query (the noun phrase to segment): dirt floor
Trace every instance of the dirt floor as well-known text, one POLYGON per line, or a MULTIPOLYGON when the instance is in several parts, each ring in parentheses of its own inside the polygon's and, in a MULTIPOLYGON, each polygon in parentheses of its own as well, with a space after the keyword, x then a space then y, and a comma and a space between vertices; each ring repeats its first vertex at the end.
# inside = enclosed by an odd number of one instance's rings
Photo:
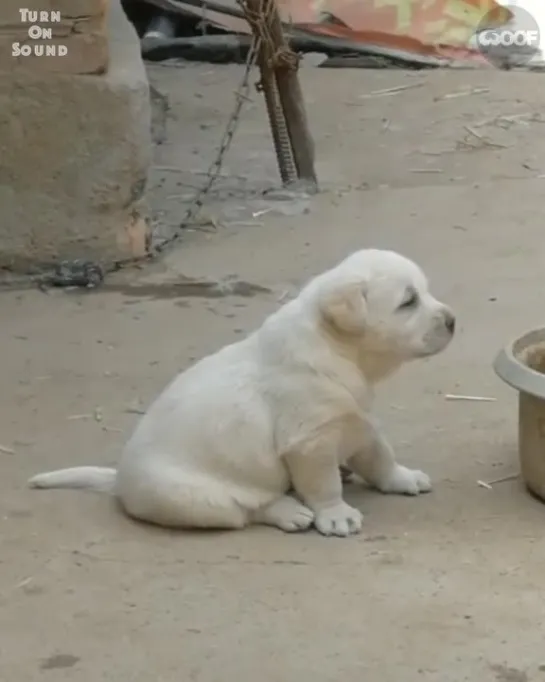
MULTIPOLYGON (((112 280, 96 293, 20 291, 0 294, 0 342, 3 353, 0 399, 1 524, 0 539, 0 679, 8 681, 201 682, 363 682, 537 682, 545 679, 543 574, 545 510, 515 479, 484 488, 476 484, 518 472, 516 395, 495 377, 490 364, 499 348, 517 334, 543 322, 544 292, 545 100, 542 75, 459 71, 418 74, 308 69, 302 74, 324 192, 310 200, 263 199, 258 192, 278 182, 262 103, 254 94, 225 164, 219 190, 205 208, 209 217, 157 266, 112 280), (172 376, 195 359, 248 332, 310 276, 331 265, 353 249, 369 246, 392 247, 418 260, 429 272, 436 293, 456 309, 460 325, 456 341, 443 356, 409 367, 382 388, 377 407, 401 459, 433 475, 435 492, 417 499, 386 497, 349 486, 346 498, 366 512, 365 534, 344 541, 310 533, 293 537, 265 527, 230 533, 170 533, 129 522, 103 496, 73 492, 32 492, 24 487, 29 474, 75 463, 113 463, 140 412, 172 376), (184 286, 184 277, 239 280, 238 295, 220 295, 184 286), (489 396, 496 402, 450 402, 447 393, 489 396), (380 95, 377 91, 400 86, 406 89, 380 95)), ((232 107, 240 67, 152 67, 152 82, 171 99, 167 140, 158 151, 151 198, 164 230, 176 224, 192 186, 201 180, 232 107)))

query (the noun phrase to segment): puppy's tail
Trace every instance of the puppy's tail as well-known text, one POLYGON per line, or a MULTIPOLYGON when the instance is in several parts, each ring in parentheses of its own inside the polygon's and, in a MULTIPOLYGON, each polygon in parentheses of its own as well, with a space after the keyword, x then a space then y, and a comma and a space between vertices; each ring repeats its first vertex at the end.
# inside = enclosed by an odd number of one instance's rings
POLYGON ((43 489, 65 488, 72 489, 83 489, 108 493, 113 493, 116 481, 117 473, 115 469, 111 468, 91 466, 83 466, 54 471, 40 474, 35 476, 28 481, 28 485, 32 488, 43 489))

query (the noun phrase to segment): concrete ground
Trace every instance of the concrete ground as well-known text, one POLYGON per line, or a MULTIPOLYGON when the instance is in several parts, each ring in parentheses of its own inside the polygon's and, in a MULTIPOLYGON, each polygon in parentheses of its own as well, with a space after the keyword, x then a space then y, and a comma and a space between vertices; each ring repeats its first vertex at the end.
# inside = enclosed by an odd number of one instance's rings
MULTIPOLYGON (((490 366, 496 351, 513 336, 543 322, 545 244, 543 237, 545 94, 539 74, 444 72, 411 75, 398 72, 308 70, 302 71, 324 192, 308 203, 264 200, 250 193, 277 181, 262 103, 254 94, 223 171, 226 176, 206 210, 212 213, 163 263, 113 279, 96 293, 19 291, 0 294, 0 342, 3 352, 0 399, 1 524, 0 537, 0 679, 21 682, 103 680, 107 682, 255 682, 372 682, 538 682, 545 679, 543 583, 545 508, 516 479, 481 488, 476 481, 491 481, 517 472, 516 395, 495 377, 490 366), (433 475, 435 492, 417 499, 383 496, 350 486, 346 498, 366 512, 365 534, 344 540, 322 538, 313 533, 289 536, 265 527, 230 533, 173 533, 138 525, 123 517, 104 496, 72 492, 34 492, 25 489, 26 477, 41 470, 78 463, 113 463, 140 411, 174 374, 195 359, 252 329, 303 281, 351 251, 366 246, 393 247, 417 259, 429 272, 436 294, 454 306, 460 319, 457 340, 443 356, 409 367, 382 388, 377 406, 401 460, 433 475), (221 279, 229 275, 244 281, 241 295, 212 296, 201 287, 188 287, 184 277, 221 279), (448 393, 489 396, 496 402, 451 402, 448 393), (377 90, 411 86, 379 96, 377 90)), ((165 230, 180 217, 184 195, 211 159, 240 74, 239 67, 152 67, 152 81, 171 98, 168 139, 158 151, 151 196, 165 230)))

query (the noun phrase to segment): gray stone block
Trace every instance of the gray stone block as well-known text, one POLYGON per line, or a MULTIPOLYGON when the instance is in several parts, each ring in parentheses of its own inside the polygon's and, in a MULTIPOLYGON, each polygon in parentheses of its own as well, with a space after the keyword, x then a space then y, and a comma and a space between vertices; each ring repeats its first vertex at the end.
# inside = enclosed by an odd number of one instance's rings
POLYGON ((0 72, 0 204, 2 208, 0 224, 0 267, 21 271, 54 263, 60 260, 82 258, 107 264, 120 259, 145 253, 148 236, 147 211, 143 196, 151 158, 150 106, 148 80, 140 54, 139 39, 117 0, 112 0, 108 14, 109 69, 104 75, 73 75, 38 71, 24 64, 0 72))

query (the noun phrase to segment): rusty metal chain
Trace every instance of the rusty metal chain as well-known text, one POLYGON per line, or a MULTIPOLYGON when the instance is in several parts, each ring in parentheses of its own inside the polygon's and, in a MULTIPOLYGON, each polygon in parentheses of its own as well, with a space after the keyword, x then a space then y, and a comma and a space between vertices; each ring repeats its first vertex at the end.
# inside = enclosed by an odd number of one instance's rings
POLYGON ((207 179, 204 185, 196 192, 177 229, 172 235, 151 247, 151 257, 161 252, 180 238, 184 228, 194 220, 203 206, 204 199, 212 189, 222 169, 224 158, 231 145, 239 123, 242 110, 244 105, 249 99, 251 71, 256 62, 260 40, 253 40, 248 52, 242 80, 235 94, 235 106, 226 125, 215 159, 209 167, 206 174, 207 179))
MULTIPOLYGON (((177 241, 183 233, 183 229, 194 220, 203 206, 204 199, 212 189, 221 171, 225 155, 229 149, 239 124, 241 113, 245 102, 249 100, 251 70, 258 60, 260 50, 264 41, 269 44, 273 62, 278 61, 285 68, 298 69, 299 56, 289 49, 279 51, 274 49, 274 44, 270 35, 268 25, 270 4, 267 11, 257 14, 252 11, 245 0, 238 0, 246 19, 252 28, 253 39, 247 55, 242 80, 235 94, 236 102, 223 134, 216 157, 207 172, 207 180, 193 198, 176 231, 169 237, 151 246, 149 257, 152 258, 177 241)), ((260 82, 255 85, 259 91, 260 82)))

